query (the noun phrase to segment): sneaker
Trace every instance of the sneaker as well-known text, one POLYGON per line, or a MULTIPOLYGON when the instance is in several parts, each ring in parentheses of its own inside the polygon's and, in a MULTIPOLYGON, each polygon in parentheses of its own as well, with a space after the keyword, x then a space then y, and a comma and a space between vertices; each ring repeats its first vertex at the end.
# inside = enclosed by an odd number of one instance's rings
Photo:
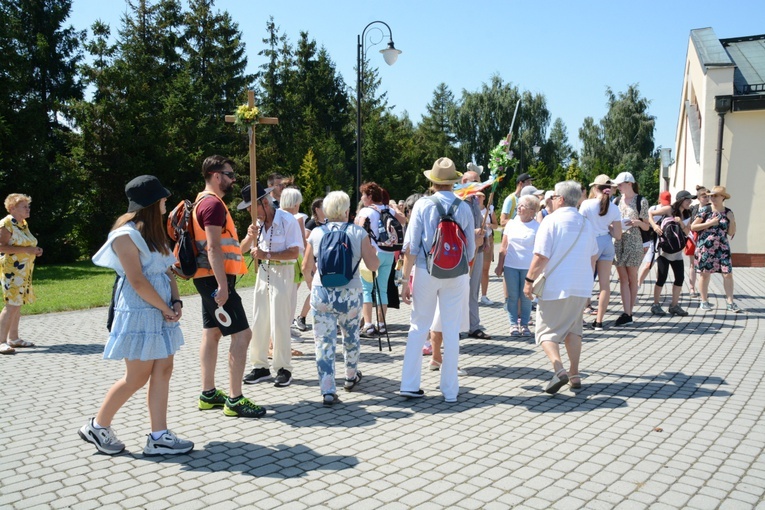
POLYGON ((729 303, 726 308, 728 312, 729 311, 733 313, 741 313, 743 310, 738 307, 735 303, 729 303))
POLYGON ((304 332, 308 330, 306 323, 305 317, 302 317, 298 316, 298 317, 294 319, 291 326, 302 332, 304 332))
POLYGON ((700 293, 698 292, 690 292, 689 296, 691 300, 692 299, 697 300, 695 299, 700 299, 700 293))
POLYGON ((303 343, 304 341, 299 331, 293 330, 290 331, 291 342, 294 343, 303 343))
POLYGON ((224 415, 233 417, 256 418, 260 418, 266 414, 266 409, 255 404, 245 397, 242 397, 234 403, 231 402, 230 398, 227 398, 223 410, 224 415))
POLYGON ((615 322, 615 326, 621 326, 632 322, 632 316, 629 315, 625 313, 622 313, 617 319, 615 322))
POLYGON ((292 381, 291 372, 283 368, 278 370, 274 385, 276 387, 286 387, 290 385, 292 381))
POLYGON ((457 370, 458 376, 467 376, 468 374, 466 371, 458 367, 457 370))
POLYGON ((517 325, 513 325, 511 328, 510 336, 513 337, 520 337, 521 335, 521 331, 517 325))
POLYGON ((348 392, 352 391, 355 386, 362 380, 362 374, 360 370, 356 370, 356 376, 352 379, 346 379, 344 383, 344 390, 348 392))
POLYGON ((703 301, 702 303, 701 301, 699 308, 703 311, 709 311, 714 309, 714 308, 709 301, 703 301))
POLYGON ((420 389, 419 390, 413 391, 403 390, 399 391, 399 395, 408 398, 423 398, 424 396, 424 391, 420 389))
POLYGON ((246 384, 253 384, 270 380, 272 378, 270 370, 267 368, 254 368, 251 372, 244 377, 243 382, 246 384))
POLYGON ((687 316, 688 312, 683 309, 678 305, 671 305, 668 310, 669 310, 670 315, 677 316, 687 316))
POLYGON ((422 352, 424 353, 422 354, 428 356, 433 354, 433 348, 431 344, 426 344, 423 348, 422 352))
POLYGON ((481 304, 489 306, 494 305, 494 302, 491 300, 485 295, 481 297, 479 301, 480 303, 481 304))
POLYGON ((154 440, 150 433, 147 437, 147 442, 143 453, 148 456, 155 455, 169 455, 189 453, 194 447, 194 443, 190 441, 178 438, 172 431, 168 430, 158 439, 154 440))
POLYGON ((593 321, 591 324, 592 329, 596 331, 603 331, 603 323, 601 322, 593 321))
POLYGON ((86 424, 81 427, 78 433, 82 439, 95 445, 98 451, 110 455, 115 455, 121 453, 125 448, 125 444, 118 440, 111 427, 101 428, 96 428, 93 424, 95 418, 91 418, 86 424))
POLYGON ((528 337, 532 336, 532 334, 528 326, 526 325, 525 325, 521 327, 520 336, 524 337, 528 337))
POLYGON ((651 313, 654 315, 662 316, 666 315, 666 313, 662 308, 660 304, 656 303, 654 303, 651 307, 651 313))
POLYGON ((208 410, 212 409, 216 407, 223 407, 228 396, 222 391, 217 389, 214 395, 210 397, 205 396, 204 394, 200 394, 198 402, 198 408, 201 410, 208 410))

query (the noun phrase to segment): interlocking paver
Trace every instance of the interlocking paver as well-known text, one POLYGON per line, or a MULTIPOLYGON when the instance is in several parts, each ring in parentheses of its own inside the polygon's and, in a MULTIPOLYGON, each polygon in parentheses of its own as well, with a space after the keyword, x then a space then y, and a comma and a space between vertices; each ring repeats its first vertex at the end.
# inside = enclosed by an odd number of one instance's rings
MULTIPOLYGON (((582 356, 583 390, 576 395, 565 389, 553 398, 541 393, 550 373, 549 362, 532 340, 510 338, 507 317, 500 305, 481 307, 482 322, 493 340, 462 339, 460 366, 468 370, 457 406, 444 403, 437 388, 438 374, 423 368, 424 400, 407 401, 397 396, 409 311, 407 306, 388 312, 393 352, 378 351, 376 339, 362 341, 361 368, 366 376, 356 392, 340 395, 344 403, 327 410, 320 405, 310 331, 301 335, 307 342, 295 346, 310 355, 294 359, 294 384, 286 389, 260 383, 243 389, 270 413, 260 420, 226 419, 220 411, 200 412, 195 407, 199 389, 199 298, 186 297, 182 325, 187 345, 176 355, 168 414, 169 426, 181 436, 196 441, 196 451, 178 458, 146 458, 141 452, 148 426, 143 389, 116 416, 113 427, 129 451, 115 458, 102 455, 77 437, 77 428, 95 412, 102 396, 123 370, 121 364, 102 360, 105 309, 23 317, 21 329, 41 346, 0 358, 6 395, 43 395, 49 407, 32 425, 20 399, 0 400, 0 507, 17 508, 40 506, 80 509, 117 505, 121 507, 289 508, 512 508, 736 508, 761 506, 765 492, 765 399, 759 382, 765 377, 765 341, 760 328, 765 308, 765 268, 736 269, 736 281, 745 291, 737 299, 749 312, 738 316, 719 311, 703 315, 684 298, 690 317, 653 320, 648 313, 650 282, 640 291, 635 327, 613 328, 620 306, 616 281, 604 332, 586 332, 582 356), (56 373, 54 392, 48 376, 56 373)), ((218 386, 228 386, 224 339, 216 374, 218 386)), ((502 283, 492 276, 488 297, 501 301, 502 283)), ((710 290, 720 305, 721 283, 713 276, 710 290)), ((252 289, 241 289, 247 311, 251 311, 252 289)), ((298 302, 308 292, 301 287, 298 302)))

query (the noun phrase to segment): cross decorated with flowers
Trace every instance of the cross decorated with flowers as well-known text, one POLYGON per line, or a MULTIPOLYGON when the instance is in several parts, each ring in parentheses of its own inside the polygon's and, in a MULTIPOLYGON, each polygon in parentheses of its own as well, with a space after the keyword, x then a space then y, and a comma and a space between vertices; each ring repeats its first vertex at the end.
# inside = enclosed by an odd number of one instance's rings
MULTIPOLYGON (((258 124, 262 124, 273 125, 278 124, 278 118, 274 117, 258 117, 259 111, 255 104, 254 95, 254 91, 248 90, 248 103, 239 107, 234 115, 225 115, 225 121, 229 123, 233 123, 247 128, 249 143, 249 153, 251 196, 254 201, 257 193, 256 188, 257 181, 255 127, 258 124)), ((255 206, 251 210, 253 222, 256 221, 257 212, 255 206)))

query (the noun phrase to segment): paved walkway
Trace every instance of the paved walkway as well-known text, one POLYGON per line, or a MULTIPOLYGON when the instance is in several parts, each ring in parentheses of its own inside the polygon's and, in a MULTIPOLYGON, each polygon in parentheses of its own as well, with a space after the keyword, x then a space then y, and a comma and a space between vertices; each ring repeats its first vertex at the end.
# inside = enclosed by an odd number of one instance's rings
MULTIPOLYGON (((270 409, 266 418, 255 420, 227 418, 219 411, 200 412, 196 407, 200 379, 197 356, 200 324, 198 298, 186 298, 183 328, 187 343, 177 356, 171 387, 169 422, 178 435, 195 441, 197 450, 177 458, 145 457, 141 453, 149 423, 142 390, 117 415, 113 427, 129 448, 116 458, 98 454, 78 437, 77 429, 94 414, 106 390, 123 372, 121 363, 102 360, 106 309, 23 317, 22 332, 42 346, 0 358, 0 372, 4 393, 0 403, 0 508, 338 508, 372 509, 383 508, 652 508, 765 508, 765 391, 761 384, 765 376, 764 339, 765 269, 735 269, 738 303, 749 312, 737 316, 725 312, 719 276, 711 284, 718 310, 704 314, 692 306, 686 319, 651 318, 645 285, 632 327, 586 333, 582 364, 584 390, 575 395, 566 389, 552 398, 541 391, 552 374, 547 359, 530 339, 511 339, 506 316, 499 305, 480 308, 491 341, 463 340, 459 365, 466 370, 458 404, 445 404, 437 388, 437 373, 423 369, 426 398, 411 402, 396 396, 409 317, 407 305, 390 314, 392 352, 378 350, 375 340, 363 340, 361 367, 365 377, 357 392, 340 395, 344 403, 328 409, 321 407, 311 343, 295 345, 310 354, 296 360, 293 386, 278 389, 266 383, 245 387, 245 394, 270 409)), ((219 386, 227 386, 224 351, 217 370, 219 386)), ((499 280, 492 277, 489 298, 499 301, 502 292, 499 280)), ((615 299, 605 327, 618 316, 615 299)), ((246 307, 251 308, 251 289, 244 289, 246 307)))

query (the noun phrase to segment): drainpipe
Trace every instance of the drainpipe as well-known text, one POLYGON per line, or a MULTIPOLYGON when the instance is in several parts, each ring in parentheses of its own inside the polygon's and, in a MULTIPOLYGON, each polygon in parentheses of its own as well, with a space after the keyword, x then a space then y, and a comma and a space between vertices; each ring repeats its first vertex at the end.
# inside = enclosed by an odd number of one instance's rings
POLYGON ((721 185, 721 168, 723 145, 724 117, 727 112, 731 110, 732 100, 732 96, 727 95, 725 96, 715 96, 715 111, 719 114, 718 125, 718 134, 715 176, 715 185, 717 186, 721 185))

